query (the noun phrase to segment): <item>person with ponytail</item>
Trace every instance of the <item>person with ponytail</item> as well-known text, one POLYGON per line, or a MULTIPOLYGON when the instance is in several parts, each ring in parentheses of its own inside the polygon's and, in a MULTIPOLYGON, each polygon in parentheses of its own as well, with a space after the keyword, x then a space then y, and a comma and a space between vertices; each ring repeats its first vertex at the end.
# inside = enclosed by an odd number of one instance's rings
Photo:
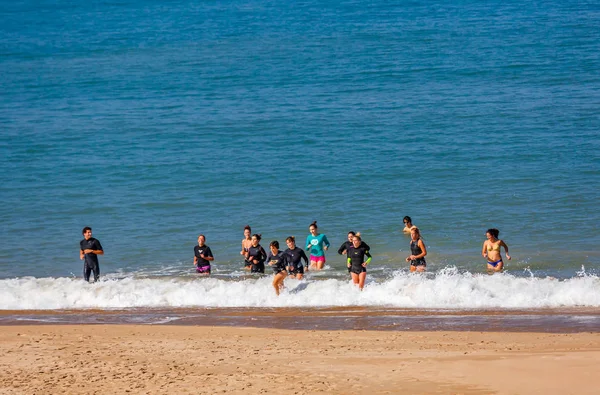
POLYGON ((508 247, 503 240, 498 239, 499 233, 498 229, 493 228, 487 230, 486 235, 487 240, 483 243, 482 252, 482 256, 487 259, 487 271, 498 272, 503 269, 503 262, 501 254, 501 247, 504 248, 507 260, 511 260, 511 256, 509 254, 508 247))
POLYGON ((352 246, 349 247, 347 251, 347 263, 354 284, 358 284, 361 291, 363 290, 366 278, 366 266, 370 263, 372 258, 368 246, 362 242, 361 235, 357 232, 353 238, 352 246))
POLYGON ((310 233, 307 237, 306 242, 306 248, 310 253, 310 268, 313 268, 319 270, 323 269, 326 260, 324 251, 325 251, 329 248, 330 244, 325 234, 319 234, 318 232, 317 221, 310 224, 309 229, 310 233))

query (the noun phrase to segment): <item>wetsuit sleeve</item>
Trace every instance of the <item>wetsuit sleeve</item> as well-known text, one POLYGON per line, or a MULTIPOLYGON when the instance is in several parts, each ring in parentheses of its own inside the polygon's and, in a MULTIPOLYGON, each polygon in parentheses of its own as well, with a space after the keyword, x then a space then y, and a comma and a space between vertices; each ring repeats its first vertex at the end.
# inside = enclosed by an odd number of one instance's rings
POLYGON ((304 251, 301 250, 301 259, 303 259, 305 263, 306 266, 308 266, 308 258, 304 251))
POLYGON ((205 251, 205 256, 211 257, 215 258, 214 257, 210 248, 211 247, 207 247, 207 249, 205 251))
MULTIPOLYGON (((261 246, 260 250, 260 254, 261 254, 260 258, 262 258, 262 262, 266 261, 267 255, 263 247, 261 246)), ((260 259, 259 260, 260 262, 260 259)))
POLYGON ((98 250, 104 251, 103 250, 102 246, 100 242, 100 241, 96 239, 94 242, 94 247, 97 247, 93 249, 98 250))
POLYGON ((346 249, 345 246, 346 248, 346 243, 344 242, 338 250, 338 252, 337 250, 338 254, 342 255, 344 250, 346 249))
POLYGON ((328 248, 330 247, 330 242, 328 240, 326 235, 323 235, 323 241, 324 245, 328 248))
POLYGON ((372 258, 372 257, 369 250, 367 249, 365 252, 365 254, 368 258, 365 262, 367 265, 371 262, 372 258))
POLYGON ((370 249, 370 247, 367 243, 363 242, 362 243, 362 247, 364 247, 368 252, 370 249))

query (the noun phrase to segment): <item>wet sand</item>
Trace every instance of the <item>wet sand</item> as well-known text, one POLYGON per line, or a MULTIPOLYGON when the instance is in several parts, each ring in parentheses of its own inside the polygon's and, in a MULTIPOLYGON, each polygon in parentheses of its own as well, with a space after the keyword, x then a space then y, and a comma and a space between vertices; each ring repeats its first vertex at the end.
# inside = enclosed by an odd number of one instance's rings
POLYGON ((600 333, 548 333, 446 332, 289 330, 257 328, 160 325, 0 325, 0 394, 65 393, 72 394, 119 393, 275 393, 309 394, 318 393, 379 393, 544 394, 597 394, 600 382, 596 372, 600 362, 600 333))
POLYGON ((447 310, 384 308, 362 307, 353 306, 341 308, 190 308, 105 310, 0 311, 0 325, 51 324, 155 324, 209 326, 228 326, 307 330, 372 330, 395 331, 476 331, 499 332, 548 332, 559 333, 600 332, 600 308, 590 308, 503 310, 447 310))

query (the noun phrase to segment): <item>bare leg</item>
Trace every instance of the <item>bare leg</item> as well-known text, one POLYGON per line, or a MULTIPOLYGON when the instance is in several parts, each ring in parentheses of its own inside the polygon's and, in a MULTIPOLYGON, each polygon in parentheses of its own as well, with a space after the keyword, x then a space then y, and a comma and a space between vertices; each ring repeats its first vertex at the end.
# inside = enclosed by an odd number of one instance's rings
POLYGON ((280 293, 283 288, 283 280, 285 279, 286 275, 285 271, 281 271, 283 272, 278 273, 274 276, 273 283, 272 283, 275 289, 276 294, 278 297, 280 293))
POLYGON ((359 275, 355 273, 351 272, 352 280, 354 284, 359 284, 359 275))
POLYGON ((366 279, 366 272, 363 272, 358 275, 359 283, 359 287, 361 291, 363 290, 365 281, 366 279))
POLYGON ((426 268, 425 266, 421 265, 419 266, 417 266, 416 269, 417 272, 425 272, 426 268))
POLYGON ((317 268, 318 270, 322 270, 324 266, 325 262, 323 261, 321 261, 317 263, 317 268))
POLYGON ((310 260, 310 269, 313 270, 318 269, 317 263, 318 262, 310 260))

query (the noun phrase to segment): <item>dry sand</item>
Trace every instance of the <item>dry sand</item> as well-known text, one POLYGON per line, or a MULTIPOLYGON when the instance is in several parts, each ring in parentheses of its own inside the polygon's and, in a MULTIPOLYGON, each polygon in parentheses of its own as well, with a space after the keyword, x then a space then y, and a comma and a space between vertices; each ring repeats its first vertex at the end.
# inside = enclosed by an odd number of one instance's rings
POLYGON ((92 325, 44 326, 0 326, 0 394, 107 394, 254 393, 314 394, 321 393, 371 394, 375 393, 550 394, 600 394, 600 333, 560 334, 520 333, 328 331, 297 331, 233 327, 92 325))

